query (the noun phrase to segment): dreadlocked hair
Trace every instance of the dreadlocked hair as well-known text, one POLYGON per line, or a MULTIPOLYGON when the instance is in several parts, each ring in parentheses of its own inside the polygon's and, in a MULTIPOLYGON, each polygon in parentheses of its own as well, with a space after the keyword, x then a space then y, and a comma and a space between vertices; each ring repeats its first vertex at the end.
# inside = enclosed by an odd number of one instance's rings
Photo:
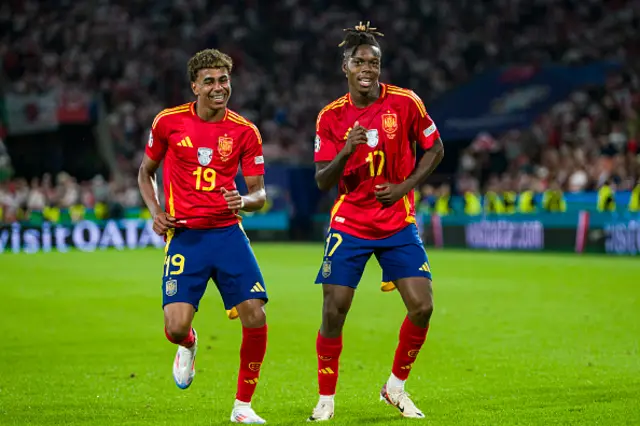
POLYGON ((188 62, 188 75, 192 83, 196 81, 199 70, 210 68, 226 68, 230 74, 233 67, 233 61, 229 56, 216 49, 208 49, 197 52, 188 62))
POLYGON ((376 38, 376 36, 384 37, 384 34, 375 30, 378 28, 371 27, 369 21, 367 21, 366 25, 361 22, 353 28, 347 28, 343 30, 346 34, 342 42, 338 46, 344 48, 345 53, 349 52, 354 53, 358 46, 363 45, 369 45, 381 48, 376 38))

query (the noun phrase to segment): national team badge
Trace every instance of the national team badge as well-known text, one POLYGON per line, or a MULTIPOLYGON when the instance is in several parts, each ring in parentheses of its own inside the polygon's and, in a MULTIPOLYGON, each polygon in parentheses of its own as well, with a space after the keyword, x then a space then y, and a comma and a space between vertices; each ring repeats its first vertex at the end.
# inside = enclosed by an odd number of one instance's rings
POLYGON ((376 129, 371 129, 366 132, 367 140, 367 145, 372 148, 375 148, 378 144, 379 139, 378 134, 378 130, 376 129))
POLYGON ((326 260, 323 262, 322 269, 322 275, 324 278, 328 278, 331 274, 331 262, 330 260, 326 260))
POLYGON ((389 134, 393 134, 397 131, 398 127, 397 115, 394 113, 387 113, 382 115, 382 127, 385 132, 389 134))
POLYGON ((255 372, 259 371, 262 363, 260 362, 250 362, 248 365, 248 366, 250 370, 255 372))
POLYGON ((167 280, 165 284, 165 292, 166 296, 170 297, 175 295, 177 292, 177 280, 173 279, 169 280, 167 280))
POLYGON ((213 154, 213 150, 211 148, 203 147, 199 147, 197 153, 199 163, 203 166, 207 166, 211 162, 213 154))
POLYGON ((218 140, 218 151, 223 161, 227 161, 228 157, 232 153, 233 145, 233 138, 228 137, 224 136, 220 136, 218 140))

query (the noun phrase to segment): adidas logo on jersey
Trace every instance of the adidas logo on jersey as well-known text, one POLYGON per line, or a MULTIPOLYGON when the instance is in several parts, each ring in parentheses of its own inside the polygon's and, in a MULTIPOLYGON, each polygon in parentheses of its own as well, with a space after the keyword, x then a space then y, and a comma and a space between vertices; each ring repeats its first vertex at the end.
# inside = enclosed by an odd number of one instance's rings
POLYGON ((258 282, 256 282, 252 289, 251 288, 250 292, 265 292, 265 290, 263 286, 258 282))
POLYGON ((420 271, 429 272, 430 272, 430 270, 429 266, 427 262, 426 262, 422 264, 422 265, 419 269, 420 271))
POLYGON ((187 138, 181 140, 177 145, 183 147, 193 147, 193 145, 191 141, 189 136, 185 137, 187 138))

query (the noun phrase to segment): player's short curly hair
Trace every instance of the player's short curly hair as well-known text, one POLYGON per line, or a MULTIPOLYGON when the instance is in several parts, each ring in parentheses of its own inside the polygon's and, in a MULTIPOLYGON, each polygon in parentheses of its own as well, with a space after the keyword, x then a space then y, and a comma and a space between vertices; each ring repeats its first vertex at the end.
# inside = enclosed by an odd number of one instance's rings
POLYGON ((231 73, 233 66, 233 61, 230 56, 227 55, 216 49, 206 49, 196 53, 188 62, 187 69, 188 67, 188 76, 191 82, 196 81, 199 70, 209 68, 226 68, 229 73, 231 73))

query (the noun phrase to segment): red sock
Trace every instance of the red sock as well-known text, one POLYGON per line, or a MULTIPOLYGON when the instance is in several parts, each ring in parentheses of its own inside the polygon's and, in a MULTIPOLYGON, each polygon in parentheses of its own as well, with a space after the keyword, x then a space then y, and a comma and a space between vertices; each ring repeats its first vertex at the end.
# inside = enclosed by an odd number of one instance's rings
POLYGON ((172 343, 180 345, 189 348, 193 346, 195 342, 195 336, 193 328, 191 328, 189 333, 187 337, 182 340, 177 340, 173 339, 171 335, 170 335, 165 326, 165 335, 168 340, 172 343))
POLYGON ((396 350, 393 364, 392 373, 401 380, 406 380, 408 377, 414 362, 425 340, 429 327, 422 328, 415 325, 406 317, 401 327, 399 337, 399 343, 396 350))
POLYGON ((267 324, 262 327, 256 328, 243 328, 243 337, 240 352, 240 366, 237 384, 237 390, 236 399, 249 403, 251 400, 257 385, 261 366, 265 356, 267 344, 267 324))
POLYGON ((318 360, 318 373, 319 395, 335 395, 336 389, 338 379, 339 359, 343 347, 342 336, 335 338, 327 338, 318 333, 316 345, 318 360))

